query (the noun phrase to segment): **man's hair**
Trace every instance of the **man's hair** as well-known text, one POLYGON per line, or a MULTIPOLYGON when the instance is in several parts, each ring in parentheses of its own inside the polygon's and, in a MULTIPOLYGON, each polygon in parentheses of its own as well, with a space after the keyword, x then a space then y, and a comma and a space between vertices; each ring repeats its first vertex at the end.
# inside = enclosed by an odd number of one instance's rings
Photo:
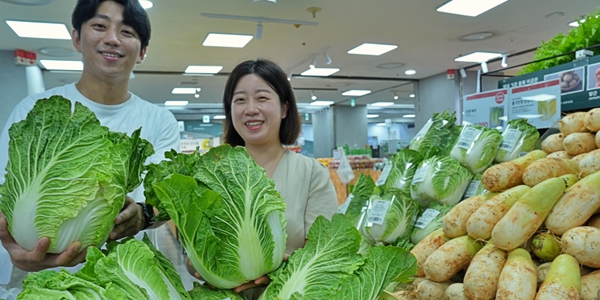
POLYGON ((278 65, 273 62, 268 60, 259 59, 257 60, 250 60, 243 62, 234 68, 227 81, 223 98, 223 103, 226 117, 224 125, 224 142, 234 146, 245 146, 245 142, 234 127, 231 113, 232 101, 236 86, 241 78, 246 75, 255 74, 264 80, 276 93, 279 97, 281 106, 288 105, 286 116, 282 121, 279 130, 280 143, 289 145, 294 144, 301 130, 301 124, 296 102, 292 88, 285 73, 278 65))
POLYGON ((81 33, 82 24, 93 18, 96 14, 98 8, 103 1, 112 1, 121 5, 124 7, 123 14, 123 23, 133 28, 140 38, 142 51, 148 45, 151 34, 151 27, 149 18, 146 12, 139 2, 138 0, 78 0, 78 1, 72 14, 72 25, 74 29, 81 33))

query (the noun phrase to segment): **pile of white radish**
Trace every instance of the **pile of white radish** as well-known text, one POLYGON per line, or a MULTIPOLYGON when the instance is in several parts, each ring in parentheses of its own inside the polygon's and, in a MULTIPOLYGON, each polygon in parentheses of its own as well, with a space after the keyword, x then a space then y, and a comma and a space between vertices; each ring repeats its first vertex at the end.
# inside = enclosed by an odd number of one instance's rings
POLYGON ((488 300, 495 299, 576 299, 591 300, 599 297, 600 287, 600 148, 600 108, 588 112, 574 113, 564 117, 559 124, 560 133, 548 136, 542 143, 542 150, 535 150, 517 159, 492 166, 484 172, 481 182, 489 193, 468 198, 457 205, 444 216, 442 228, 426 237, 411 250, 418 262, 418 273, 409 298, 423 300, 456 299, 488 300))

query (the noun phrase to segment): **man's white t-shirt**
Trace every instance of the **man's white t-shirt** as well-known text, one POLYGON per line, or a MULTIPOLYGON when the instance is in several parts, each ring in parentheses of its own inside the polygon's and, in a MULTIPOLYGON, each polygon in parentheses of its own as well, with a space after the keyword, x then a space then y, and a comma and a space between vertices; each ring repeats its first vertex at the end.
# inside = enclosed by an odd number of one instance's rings
MULTIPOLYGON (((180 135, 178 123, 173 114, 166 109, 148 102, 131 93, 129 98, 126 102, 116 105, 105 105, 97 103, 83 96, 77 89, 74 83, 66 85, 58 87, 27 97, 16 106, 10 115, 0 135, 0 185, 5 182, 6 167, 8 160, 8 150, 9 138, 8 131, 12 124, 25 119, 28 113, 34 106, 37 100, 47 98, 54 95, 60 95, 74 102, 79 102, 95 113, 101 124, 108 127, 112 131, 130 134, 142 126, 141 137, 147 140, 153 145, 155 153, 147 159, 146 163, 157 163, 164 159, 164 153, 173 149, 180 151, 180 135)), ((128 195, 137 202, 144 202, 143 186, 141 185, 128 195)))

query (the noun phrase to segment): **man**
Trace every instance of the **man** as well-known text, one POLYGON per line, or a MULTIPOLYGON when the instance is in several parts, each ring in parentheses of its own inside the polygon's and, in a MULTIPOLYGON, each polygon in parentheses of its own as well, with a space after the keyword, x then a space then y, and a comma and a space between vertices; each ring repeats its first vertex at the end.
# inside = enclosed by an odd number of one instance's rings
MULTIPOLYGON (((59 94, 68 99, 82 103, 94 112, 102 124, 111 130, 131 134, 135 129, 142 127, 141 136, 152 143, 156 153, 149 158, 149 162, 157 162, 164 158, 164 152, 173 149, 179 150, 179 133, 177 121, 169 111, 152 104, 128 92, 129 77, 135 65, 144 61, 151 31, 150 23, 146 13, 137 0, 78 0, 72 15, 72 41, 75 48, 82 54, 84 65, 81 77, 77 83, 61 86, 26 98, 18 104, 11 114, 0 136, 0 184, 4 183, 5 169, 8 159, 8 130, 13 123, 23 120, 34 105, 37 100, 59 94)), ((8 231, 5 217, 0 212, 0 240, 8 252, 14 265, 20 269, 27 271, 35 271, 60 266, 74 266, 84 261, 86 251, 80 252, 81 242, 74 242, 64 253, 48 254, 49 239, 43 236, 33 250, 24 249, 16 243, 8 231)), ((108 238, 115 239, 133 235, 150 226, 148 208, 142 203, 137 203, 133 200, 143 201, 143 188, 141 186, 128 196, 124 207, 115 220, 115 227, 108 238)))

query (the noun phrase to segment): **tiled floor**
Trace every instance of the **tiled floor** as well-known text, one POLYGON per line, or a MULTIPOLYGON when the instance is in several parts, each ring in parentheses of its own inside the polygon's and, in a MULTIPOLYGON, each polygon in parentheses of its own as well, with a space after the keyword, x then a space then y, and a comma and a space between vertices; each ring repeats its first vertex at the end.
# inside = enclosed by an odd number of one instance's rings
MULTIPOLYGON (((188 273, 185 267, 185 257, 181 245, 174 237, 168 227, 165 225, 150 231, 150 238, 155 245, 174 265, 181 277, 186 290, 190 290, 193 286, 193 282, 197 280, 188 273)), ((28 273, 15 268, 14 267, 11 280, 7 288, 21 288, 21 284, 28 273)))

